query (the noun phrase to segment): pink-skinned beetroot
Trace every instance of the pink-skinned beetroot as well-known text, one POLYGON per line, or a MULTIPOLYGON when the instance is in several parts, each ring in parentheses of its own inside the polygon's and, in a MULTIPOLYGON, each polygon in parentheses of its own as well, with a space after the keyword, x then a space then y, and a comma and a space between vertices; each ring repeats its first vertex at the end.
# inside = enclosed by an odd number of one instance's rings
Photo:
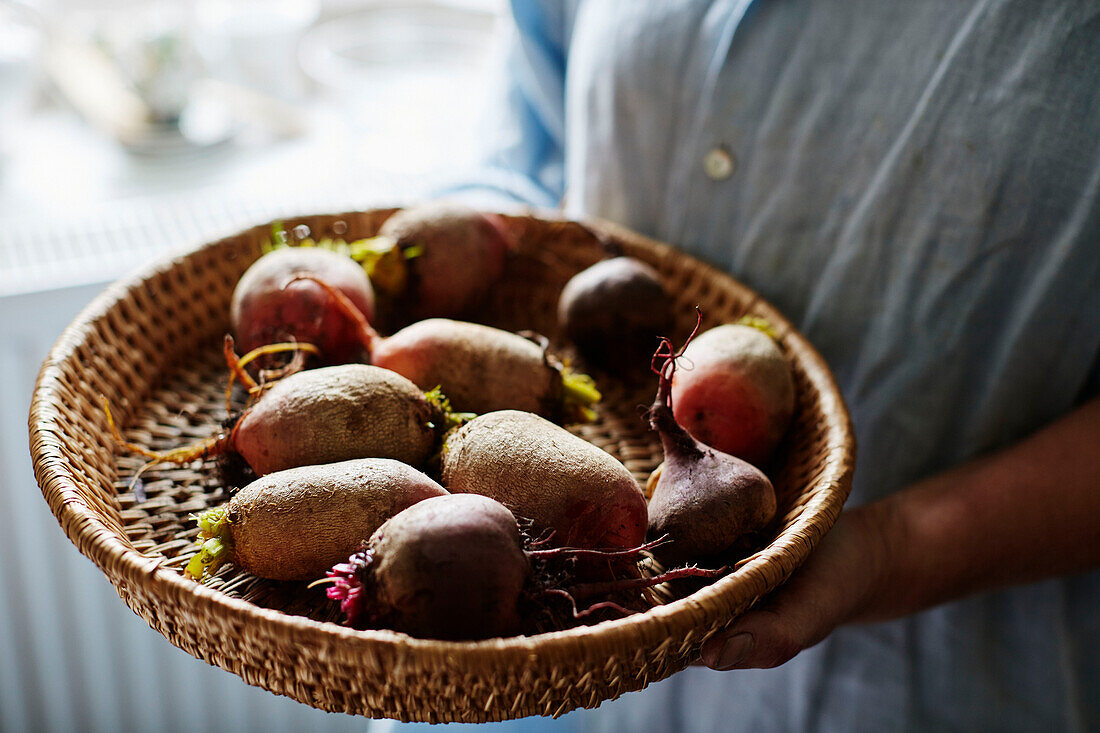
POLYGON ((517 246, 516 238, 499 215, 478 211, 455 203, 436 202, 403 209, 395 213, 384 222, 376 237, 365 242, 371 256, 363 261, 377 289, 388 298, 388 326, 393 327, 427 318, 461 316, 480 303, 488 289, 502 274, 506 258, 517 246))
POLYGON ((687 344, 682 356, 683 363, 691 367, 675 371, 671 386, 671 400, 676 421, 701 442, 722 452, 737 456, 757 466, 764 466, 772 455, 790 424, 795 406, 795 390, 790 365, 773 338, 760 328, 739 323, 719 326, 704 332, 687 344))
POLYGON ((475 640, 533 632, 551 616, 569 626, 599 611, 630 613, 617 599, 626 599, 643 588, 684 577, 715 577, 725 572, 684 568, 651 578, 638 578, 636 562, 648 545, 614 553, 570 548, 539 549, 521 528, 512 512, 495 500, 475 494, 454 494, 421 501, 382 524, 363 549, 327 572, 328 598, 339 602, 347 624, 356 628, 388 628, 422 638, 450 640, 475 640), (634 570, 630 577, 595 583, 576 583, 570 571, 578 559, 595 555, 631 564, 634 570), (591 602, 582 611, 577 602, 591 602))

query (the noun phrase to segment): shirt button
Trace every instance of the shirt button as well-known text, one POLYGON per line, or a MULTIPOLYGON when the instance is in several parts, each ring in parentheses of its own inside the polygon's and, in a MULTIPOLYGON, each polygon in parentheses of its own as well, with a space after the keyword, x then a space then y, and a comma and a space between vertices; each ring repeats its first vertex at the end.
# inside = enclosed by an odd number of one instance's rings
POLYGON ((703 159, 703 164, 706 175, 711 179, 716 181, 728 179, 732 174, 735 168, 735 160, 732 154, 724 147, 718 146, 708 151, 703 159))

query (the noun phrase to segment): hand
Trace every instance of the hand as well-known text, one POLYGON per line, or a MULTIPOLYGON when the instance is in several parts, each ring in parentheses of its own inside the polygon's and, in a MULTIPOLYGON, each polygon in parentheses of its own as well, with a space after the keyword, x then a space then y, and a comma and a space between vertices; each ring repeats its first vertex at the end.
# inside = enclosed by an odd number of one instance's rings
POLYGON ((702 647, 702 664, 717 670, 752 668, 770 668, 783 664, 801 651, 818 643, 841 624, 859 619, 877 593, 890 561, 891 528, 879 506, 872 505, 843 513, 804 565, 782 586, 759 606, 742 615, 732 627, 711 639, 702 647))
POLYGON ((1100 514, 1100 492, 1096 491, 1096 476, 1100 474, 1100 398, 1096 398, 1019 442, 926 478, 875 503, 845 512, 802 568, 772 596, 734 622, 732 628, 706 642, 701 653, 703 663, 715 669, 770 668, 786 662, 802 650, 816 644, 841 624, 899 618, 944 602, 992 589, 1100 568, 1100 543, 1095 541, 1100 514))

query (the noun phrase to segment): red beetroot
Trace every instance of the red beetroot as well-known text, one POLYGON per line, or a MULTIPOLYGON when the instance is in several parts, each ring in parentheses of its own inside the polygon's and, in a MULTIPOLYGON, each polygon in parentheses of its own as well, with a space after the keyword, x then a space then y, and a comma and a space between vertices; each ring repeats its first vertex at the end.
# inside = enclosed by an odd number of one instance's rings
POLYGON ((363 350, 355 326, 333 307, 331 298, 317 282, 299 277, 305 274, 323 281, 344 294, 368 321, 374 315, 374 292, 364 270, 348 257, 319 247, 283 247, 263 255, 243 275, 233 292, 230 315, 237 345, 246 352, 271 343, 290 341, 310 343, 320 349, 323 362, 334 364, 357 361, 363 350))

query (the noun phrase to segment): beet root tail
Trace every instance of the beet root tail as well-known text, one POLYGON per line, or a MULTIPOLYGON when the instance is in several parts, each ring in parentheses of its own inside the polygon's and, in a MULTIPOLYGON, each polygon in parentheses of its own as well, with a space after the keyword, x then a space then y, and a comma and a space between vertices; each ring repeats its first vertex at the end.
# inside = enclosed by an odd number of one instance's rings
POLYGON ((369 355, 373 355, 376 344, 382 340, 382 336, 373 328, 363 313, 345 293, 324 280, 313 275, 307 274, 299 274, 290 279, 284 287, 287 287, 297 281, 311 281, 321 287, 332 299, 337 308, 356 328, 359 341, 369 355))

